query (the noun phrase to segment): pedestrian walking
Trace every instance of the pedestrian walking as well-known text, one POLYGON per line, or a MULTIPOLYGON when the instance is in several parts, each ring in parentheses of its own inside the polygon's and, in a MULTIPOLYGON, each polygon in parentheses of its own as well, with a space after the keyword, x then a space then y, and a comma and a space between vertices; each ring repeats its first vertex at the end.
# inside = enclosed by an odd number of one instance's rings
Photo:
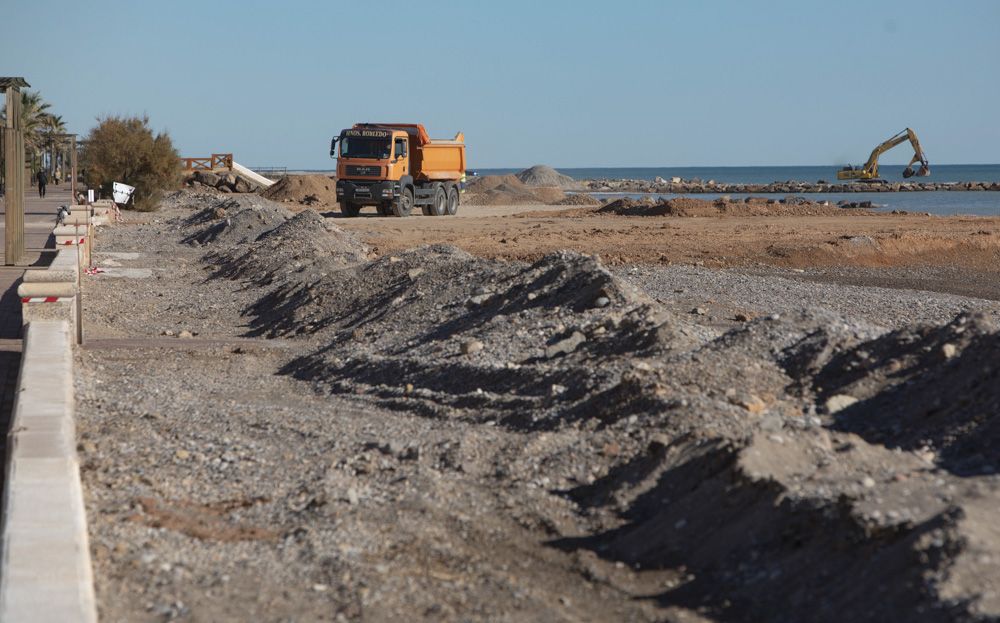
POLYGON ((44 170, 40 170, 37 174, 37 181, 38 185, 39 197, 45 198, 46 193, 46 188, 48 181, 48 177, 44 170))

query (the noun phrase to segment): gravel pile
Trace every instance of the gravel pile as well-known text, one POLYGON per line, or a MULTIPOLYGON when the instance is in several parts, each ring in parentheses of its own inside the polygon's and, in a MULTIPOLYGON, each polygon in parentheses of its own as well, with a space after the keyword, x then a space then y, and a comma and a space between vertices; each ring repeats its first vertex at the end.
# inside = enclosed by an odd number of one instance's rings
MULTIPOLYGON (((742 321, 774 314, 789 316, 805 308, 814 308, 846 317, 860 318, 879 326, 896 329, 918 324, 944 324, 964 312, 984 311, 1000 315, 1000 302, 933 292, 923 292, 911 289, 848 285, 832 282, 827 270, 770 270, 754 272, 743 270, 720 270, 684 265, 661 267, 645 265, 615 268, 614 273, 642 291, 668 309, 680 313, 702 312, 700 321, 726 329, 738 326, 742 321)), ((894 276, 903 272, 898 268, 882 272, 894 276)))
POLYGON ((573 178, 560 173, 551 167, 544 165, 535 165, 516 174, 517 179, 529 186, 549 187, 572 188, 577 186, 577 182, 573 178))
POLYGON ((333 271, 346 266, 356 264, 367 258, 369 250, 366 246, 312 210, 306 209, 295 216, 260 234, 252 245, 237 245, 217 253, 212 253, 206 258, 218 267, 214 275, 235 279, 244 279, 259 286, 287 280, 287 275, 295 274, 296 283, 311 282, 325 277, 324 271, 333 271))
POLYGON ((292 213, 277 203, 254 195, 216 200, 210 207, 203 208, 186 219, 186 224, 196 229, 183 240, 190 244, 200 244, 229 245, 252 242, 261 235, 271 230, 292 217, 292 213))
MULTIPOLYGON (((221 307, 191 332, 219 332, 249 321, 244 334, 270 338, 232 347, 178 348, 156 358, 144 352, 88 353, 79 389, 87 492, 104 614, 135 619, 139 612, 217 620, 316 618, 323 607, 345 619, 496 620, 989 620, 1000 615, 1000 542, 991 517, 1000 497, 996 443, 998 329, 991 302, 876 288, 850 289, 771 276, 674 268, 609 271, 595 258, 564 251, 530 264, 484 260, 448 246, 428 246, 365 262, 360 244, 312 215, 277 224, 253 243, 232 244, 201 256, 207 279, 164 275, 160 287, 215 293, 221 307), (146 604, 120 597, 143 593, 146 604)), ((190 219, 158 225, 163 243, 196 252, 181 239, 213 224, 190 219)), ((95 294, 86 313, 100 319, 111 312, 95 294)), ((146 241, 111 238, 126 247, 146 241)))

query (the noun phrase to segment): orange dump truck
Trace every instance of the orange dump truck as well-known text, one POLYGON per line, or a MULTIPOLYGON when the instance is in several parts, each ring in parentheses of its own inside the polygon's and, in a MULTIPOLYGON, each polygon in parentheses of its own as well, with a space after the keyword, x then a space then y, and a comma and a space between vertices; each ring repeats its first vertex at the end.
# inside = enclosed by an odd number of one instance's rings
POLYGON ((381 215, 408 216, 416 205, 421 207, 424 214, 437 216, 454 215, 458 209, 465 173, 465 147, 463 133, 458 133, 453 140, 431 139, 421 124, 365 123, 342 131, 331 143, 330 157, 338 157, 336 190, 342 213, 350 217, 357 216, 363 206, 375 206, 381 215))

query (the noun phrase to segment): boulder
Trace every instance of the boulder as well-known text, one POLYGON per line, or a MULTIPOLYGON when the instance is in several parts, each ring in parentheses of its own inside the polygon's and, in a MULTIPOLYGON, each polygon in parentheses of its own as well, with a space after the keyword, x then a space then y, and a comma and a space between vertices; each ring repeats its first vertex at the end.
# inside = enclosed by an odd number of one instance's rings
POLYGON ((212 172, 204 171, 195 172, 195 179, 205 185, 210 186, 217 186, 220 180, 220 176, 212 172))
POLYGON ((236 179, 236 181, 233 187, 233 190, 238 193, 247 193, 252 192, 251 184, 246 180, 241 177, 236 179))

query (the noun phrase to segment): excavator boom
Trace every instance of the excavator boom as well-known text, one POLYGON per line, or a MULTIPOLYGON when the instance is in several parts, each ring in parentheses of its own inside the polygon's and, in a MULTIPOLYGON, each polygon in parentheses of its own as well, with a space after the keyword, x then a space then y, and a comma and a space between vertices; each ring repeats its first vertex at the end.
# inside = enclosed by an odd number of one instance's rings
POLYGON ((916 135, 911 128, 906 128, 877 146, 872 151, 868 160, 863 167, 846 167, 837 173, 838 179, 845 180, 855 179, 866 180, 876 179, 879 177, 878 166, 879 157, 885 152, 902 143, 909 140, 914 150, 914 155, 903 172, 903 177, 908 178, 914 175, 921 176, 926 176, 930 174, 929 164, 916 135), (913 171, 913 164, 919 161, 921 165, 917 171, 913 171))

